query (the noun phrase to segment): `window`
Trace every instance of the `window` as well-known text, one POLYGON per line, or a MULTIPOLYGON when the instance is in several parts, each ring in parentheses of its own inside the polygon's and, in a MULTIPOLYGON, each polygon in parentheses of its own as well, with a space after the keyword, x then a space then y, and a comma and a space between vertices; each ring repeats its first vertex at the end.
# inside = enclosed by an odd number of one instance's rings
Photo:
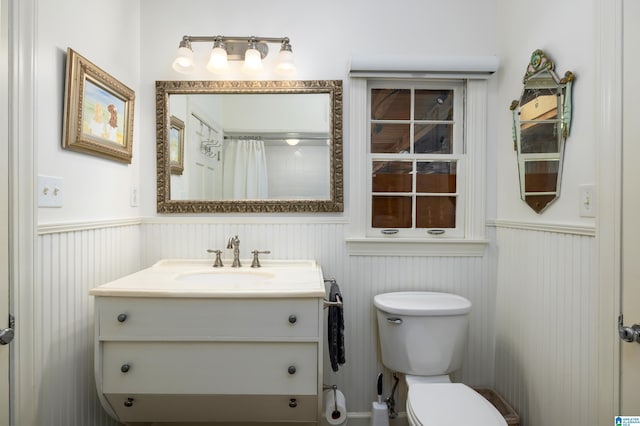
MULTIPOLYGON (((481 256, 486 248, 485 222, 488 79, 497 68, 496 58, 485 58, 476 70, 473 64, 454 62, 425 61, 426 66, 435 65, 434 71, 393 71, 403 67, 395 64, 392 71, 377 68, 357 69, 352 62, 349 98, 349 132, 350 226, 347 246, 350 255, 481 256)), ((362 61, 369 67, 371 62, 362 61)))
POLYGON ((462 81, 422 82, 373 80, 368 82, 368 165, 371 171, 367 191, 371 195, 367 205, 369 221, 366 234, 370 236, 395 235, 402 237, 420 237, 432 235, 463 237, 464 233, 464 188, 458 178, 464 175, 464 106, 464 85, 462 81))

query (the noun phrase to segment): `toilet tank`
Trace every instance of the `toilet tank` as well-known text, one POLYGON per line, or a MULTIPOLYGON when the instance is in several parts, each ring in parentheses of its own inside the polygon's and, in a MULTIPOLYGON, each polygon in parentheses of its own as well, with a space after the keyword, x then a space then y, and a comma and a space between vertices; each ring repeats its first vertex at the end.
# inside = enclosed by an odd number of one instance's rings
POLYGON ((444 375, 453 372, 461 367, 467 340, 468 324, 468 315, 471 309, 471 302, 465 298, 454 294, 431 292, 395 292, 376 295, 373 300, 377 311, 378 328, 383 364, 392 371, 408 374, 426 376, 444 375))

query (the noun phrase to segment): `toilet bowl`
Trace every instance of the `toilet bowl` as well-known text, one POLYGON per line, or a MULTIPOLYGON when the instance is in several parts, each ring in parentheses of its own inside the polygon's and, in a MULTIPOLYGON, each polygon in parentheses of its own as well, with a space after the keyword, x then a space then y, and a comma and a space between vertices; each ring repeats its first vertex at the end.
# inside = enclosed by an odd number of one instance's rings
POLYGON ((460 296, 446 293, 426 292, 397 292, 376 295, 373 300, 377 311, 378 327, 383 365, 395 372, 404 373, 408 390, 406 408, 408 421, 411 426, 441 426, 451 424, 482 426, 507 426, 506 421, 495 407, 477 392, 462 383, 450 383, 449 374, 461 367, 466 344, 468 325, 468 315, 471 309, 471 302, 460 296))
POLYGON ((494 406, 477 392, 468 386, 461 383, 451 383, 447 375, 426 377, 406 375, 405 379, 408 390, 406 408, 408 421, 410 426, 440 426, 450 424, 454 424, 478 426, 506 426, 507 424, 503 417, 494 406))
POLYGON ((506 421, 493 405, 471 388, 461 383, 434 383, 430 384, 419 384, 409 388, 406 407, 409 426, 441 426, 451 424, 456 425, 491 426, 507 426, 506 421))

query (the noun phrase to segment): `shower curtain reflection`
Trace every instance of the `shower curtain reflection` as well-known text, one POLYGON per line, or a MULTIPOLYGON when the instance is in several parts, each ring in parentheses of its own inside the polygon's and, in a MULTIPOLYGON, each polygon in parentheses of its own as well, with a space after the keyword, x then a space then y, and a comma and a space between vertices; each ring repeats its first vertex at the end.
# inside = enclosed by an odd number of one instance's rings
POLYGON ((246 199, 261 199, 268 198, 268 180, 265 150, 263 141, 255 138, 235 138, 225 140, 223 148, 223 199, 227 200, 246 199))

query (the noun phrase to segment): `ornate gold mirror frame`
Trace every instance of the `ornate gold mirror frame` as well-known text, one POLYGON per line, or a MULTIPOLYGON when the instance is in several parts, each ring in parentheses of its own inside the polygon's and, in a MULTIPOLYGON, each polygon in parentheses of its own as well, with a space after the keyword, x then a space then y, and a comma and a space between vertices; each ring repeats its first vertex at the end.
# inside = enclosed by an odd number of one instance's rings
POLYGON ((314 81, 156 81, 157 190, 157 213, 266 213, 294 212, 299 213, 343 212, 343 144, 342 140, 343 110, 342 80, 318 80, 314 81), (171 196, 171 174, 170 135, 171 123, 170 96, 175 95, 190 95, 193 94, 327 94, 329 99, 328 112, 328 137, 325 141, 329 146, 329 154, 327 199, 271 199, 267 198, 234 200, 228 199, 179 199, 171 196))
POLYGON ((524 88, 519 100, 514 100, 510 108, 513 116, 512 127, 514 147, 517 153, 521 199, 527 203, 539 215, 554 201, 559 197, 560 191, 565 142, 570 133, 572 110, 571 92, 574 74, 568 70, 561 80, 554 71, 554 64, 543 51, 538 49, 532 55, 523 79, 524 88))

